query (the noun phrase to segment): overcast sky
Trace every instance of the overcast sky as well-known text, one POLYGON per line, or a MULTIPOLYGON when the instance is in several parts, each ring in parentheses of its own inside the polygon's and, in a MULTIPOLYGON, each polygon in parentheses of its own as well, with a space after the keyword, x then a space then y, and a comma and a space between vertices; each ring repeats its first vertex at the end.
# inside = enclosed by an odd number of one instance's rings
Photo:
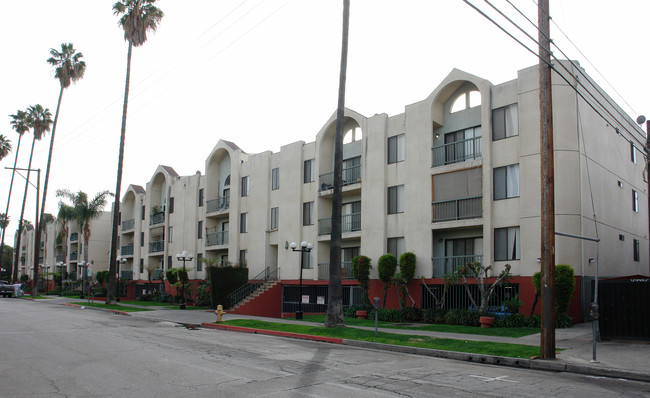
MULTIPOLYGON (((278 151, 282 145, 301 140, 310 142, 336 109, 340 58, 342 0, 161 0, 156 3, 166 13, 157 32, 148 34, 148 42, 133 51, 122 194, 130 183, 145 186, 159 164, 170 166, 183 176, 205 171, 205 159, 219 139, 231 140, 247 152, 278 151)), ((38 103, 55 112, 60 87, 47 60, 50 49, 68 41, 83 53, 87 68, 85 78, 65 91, 57 129, 46 211, 56 215, 58 207, 55 189, 83 190, 91 196, 102 190, 115 190, 115 184, 126 64, 127 44, 112 12, 113 0, 25 0, 6 2, 0 15, 0 33, 4 55, 1 63, 0 134, 7 136, 15 147, 19 137, 11 128, 9 115, 38 103)), ((498 84, 516 78, 516 71, 538 63, 537 58, 460 0, 351 0, 350 35, 346 99, 346 106, 366 116, 402 113, 406 105, 425 99, 454 67, 498 84)), ((648 71, 650 63, 647 20, 650 15, 650 0, 550 0, 552 17, 564 34, 551 24, 552 39, 571 58, 577 60, 634 119, 638 113, 650 114, 648 71), (565 37, 565 33, 584 56, 565 37)), ((15 177, 6 242, 12 244, 24 193, 24 178, 15 177)), ((0 213, 5 211, 9 185, 15 153, 0 161, 0 213)), ((50 134, 36 145, 32 167, 45 170, 50 134)), ((536 38, 534 27, 517 15, 517 11, 504 0, 492 0, 493 4, 517 21, 536 38)), ((531 0, 510 0, 533 21, 537 21, 536 4, 531 0)), ((32 136, 26 134, 21 144, 18 167, 27 167, 32 136)), ((33 222, 35 190, 30 189, 24 217, 33 222)), ((470 0, 485 11, 491 10, 485 1, 470 0)), ((511 32, 517 31, 500 17, 499 21, 511 32)), ((536 43, 525 41, 535 51, 536 43)))

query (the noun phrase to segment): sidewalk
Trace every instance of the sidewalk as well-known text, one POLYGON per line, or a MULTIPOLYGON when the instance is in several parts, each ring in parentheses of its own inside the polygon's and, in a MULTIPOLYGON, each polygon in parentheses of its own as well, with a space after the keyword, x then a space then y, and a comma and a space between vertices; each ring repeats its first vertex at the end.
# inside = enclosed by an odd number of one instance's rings
MULTIPOLYGON (((556 329, 556 348, 563 350, 556 353, 556 360, 526 359, 517 359, 426 349, 344 340, 342 344, 375 349, 380 349, 470 361, 480 363, 511 366, 542 370, 577 373, 598 376, 613 377, 650 382, 650 342, 606 341, 598 342, 596 348, 596 357, 598 362, 593 363, 592 323, 582 323, 567 329, 556 329)), ((163 309, 150 311, 128 313, 128 315, 154 320, 172 322, 181 324, 207 327, 216 320, 216 315, 211 311, 163 309)), ((422 335, 463 340, 499 342, 540 346, 540 334, 536 334, 517 338, 423 331, 400 329, 379 328, 380 331, 394 333, 422 335)), ((320 324, 300 321, 233 314, 225 314, 223 320, 244 319, 256 319, 270 322, 308 324, 320 326, 320 324)), ((73 301, 79 302, 83 300, 50 296, 52 300, 37 300, 41 302, 60 304, 73 301)), ((374 328, 360 327, 360 328, 374 330, 374 328)))

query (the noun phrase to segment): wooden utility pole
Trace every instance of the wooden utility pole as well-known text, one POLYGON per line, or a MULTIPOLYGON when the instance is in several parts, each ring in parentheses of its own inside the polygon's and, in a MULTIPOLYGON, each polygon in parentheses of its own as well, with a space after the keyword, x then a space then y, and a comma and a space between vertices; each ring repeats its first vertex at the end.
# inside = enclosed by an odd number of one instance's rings
POLYGON ((549 0, 540 0, 538 4, 539 50, 539 92, 540 114, 541 204, 541 291, 542 305, 540 355, 543 359, 555 359, 555 307, 554 298, 555 288, 554 265, 555 261, 554 252, 555 235, 554 200, 554 171, 552 103, 551 80, 550 26, 549 0))

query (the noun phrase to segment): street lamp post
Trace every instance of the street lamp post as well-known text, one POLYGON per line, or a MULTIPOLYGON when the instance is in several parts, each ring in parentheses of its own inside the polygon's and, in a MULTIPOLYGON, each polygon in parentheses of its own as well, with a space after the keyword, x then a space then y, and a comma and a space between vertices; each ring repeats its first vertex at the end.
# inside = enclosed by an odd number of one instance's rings
POLYGON ((183 262, 183 273, 179 279, 181 283, 181 300, 180 309, 186 309, 185 294, 185 283, 184 278, 187 274, 186 271, 185 262, 193 260, 193 255, 188 253, 184 249, 182 252, 176 255, 177 260, 183 262))
MULTIPOLYGON (((116 272, 117 272, 116 279, 118 282, 118 287, 120 286, 121 278, 120 279, 121 271, 121 264, 125 264, 127 261, 126 257, 118 256, 116 258, 117 269, 116 272)), ((120 295, 116 294, 116 301, 119 302, 119 296, 120 295)))
POLYGON ((63 262, 57 262, 56 265, 56 267, 60 269, 60 286, 59 297, 63 296, 62 295, 63 283, 63 270, 66 266, 67 265, 63 262))
POLYGON ((80 270, 82 278, 81 277, 82 282, 80 299, 84 299, 85 297, 85 283, 86 271, 88 264, 83 260, 77 264, 80 270))
POLYGON ((300 269, 299 286, 299 298, 298 302, 299 306, 295 316, 297 320, 303 319, 302 304, 302 272, 304 265, 304 253, 309 253, 313 249, 314 245, 305 241, 302 241, 299 248, 295 241, 290 244, 292 251, 301 253, 300 269))

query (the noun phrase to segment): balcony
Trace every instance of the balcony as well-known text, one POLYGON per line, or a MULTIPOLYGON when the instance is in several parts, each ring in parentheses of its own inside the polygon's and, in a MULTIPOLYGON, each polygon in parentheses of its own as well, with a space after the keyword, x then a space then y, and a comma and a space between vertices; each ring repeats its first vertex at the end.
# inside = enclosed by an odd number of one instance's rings
POLYGON ((129 219, 131 220, 126 220, 122 222, 121 227, 122 232, 128 231, 134 229, 135 221, 134 219, 129 219))
POLYGON ((153 213, 150 218, 150 225, 155 225, 159 224, 164 223, 165 219, 165 215, 164 211, 162 212, 153 213))
POLYGON ((467 219, 472 218, 478 218, 482 217, 482 196, 481 196, 444 201, 432 202, 433 211, 432 209, 433 216, 432 221, 436 222, 467 219))
POLYGON ((206 246, 212 246, 227 245, 229 240, 229 235, 228 231, 222 231, 224 232, 207 233, 206 236, 206 246))
POLYGON ((150 242, 149 245, 149 253, 153 253, 162 252, 164 249, 164 240, 160 240, 162 241, 158 241, 150 242))
POLYGON ((475 159, 480 159, 482 155, 481 146, 481 137, 476 137, 470 139, 449 143, 438 147, 432 148, 433 167, 462 162, 475 159))
POLYGON ((436 257, 432 258, 433 268, 433 278, 440 278, 447 274, 453 273, 457 267, 467 264, 469 262, 482 262, 482 255, 467 255, 463 256, 458 256, 436 257))
MULTIPOLYGON (((361 181, 361 165, 357 165, 342 169, 342 186, 353 184, 361 181)), ((319 175, 320 192, 322 191, 333 188, 334 172, 331 172, 319 175)))
POLYGON ((133 243, 127 245, 121 246, 120 254, 124 256, 125 255, 133 255, 134 253, 134 247, 133 243))
POLYGON ((78 234, 77 232, 70 234, 70 242, 74 242, 78 241, 78 234))
MULTIPOLYGON (((361 213, 350 213, 342 216, 341 231, 343 233, 348 232, 361 231, 361 213)), ((318 219, 318 235, 324 235, 331 234, 331 223, 332 217, 328 218, 318 219)))
MULTIPOLYGON (((352 265, 352 261, 341 261, 341 278, 345 280, 354 279, 351 271, 352 265)), ((318 280, 329 280, 329 263, 318 263, 318 280)))
POLYGON ((56 255, 55 257, 55 261, 58 262, 63 262, 65 261, 65 257, 62 255, 56 255))
POLYGON ((123 280, 133 280, 133 272, 131 271, 121 271, 120 274, 120 278, 123 280))
POLYGON ((76 261, 78 258, 78 253, 76 252, 74 252, 69 255, 70 261, 76 261))
POLYGON ((215 212, 229 209, 230 200, 230 196, 222 196, 215 199, 208 200, 206 204, 206 213, 211 213, 215 212))

